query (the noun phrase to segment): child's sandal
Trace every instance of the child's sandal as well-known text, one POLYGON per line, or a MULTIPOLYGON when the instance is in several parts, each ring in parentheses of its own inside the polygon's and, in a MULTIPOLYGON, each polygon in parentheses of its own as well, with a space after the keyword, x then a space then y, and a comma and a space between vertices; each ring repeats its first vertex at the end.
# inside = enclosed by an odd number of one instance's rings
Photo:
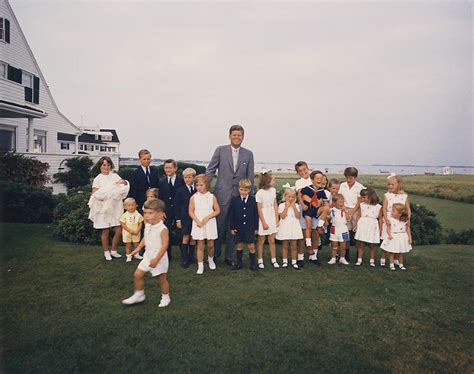
POLYGON ((287 268, 288 267, 288 263, 287 262, 283 262, 282 264, 282 268, 287 268))
POLYGON ((300 266, 299 268, 298 263, 297 265, 296 263, 292 265, 293 269, 298 270, 300 270, 300 266))
POLYGON ((402 264, 400 264, 399 267, 400 270, 407 270, 407 268, 402 264))
POLYGON ((396 269, 394 265, 390 265, 390 269, 391 271, 395 271, 396 269))

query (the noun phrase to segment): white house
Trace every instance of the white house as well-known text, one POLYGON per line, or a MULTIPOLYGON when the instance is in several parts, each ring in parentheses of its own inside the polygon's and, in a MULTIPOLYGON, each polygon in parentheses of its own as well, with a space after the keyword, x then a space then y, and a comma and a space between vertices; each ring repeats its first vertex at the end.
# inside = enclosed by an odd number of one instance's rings
MULTIPOLYGON (((31 50, 11 7, 7 0, 0 0, 0 148, 15 151, 37 159, 50 165, 48 173, 50 177, 57 172, 62 163, 65 159, 83 154, 87 154, 95 160, 104 155, 111 157, 114 163, 118 166, 119 158, 118 138, 115 130, 94 129, 101 134, 94 142, 89 142, 89 135, 95 139, 96 134, 91 135, 91 131, 83 130, 76 126, 59 111, 47 83, 31 50)), ((61 186, 53 185, 55 193, 65 189, 61 186)))

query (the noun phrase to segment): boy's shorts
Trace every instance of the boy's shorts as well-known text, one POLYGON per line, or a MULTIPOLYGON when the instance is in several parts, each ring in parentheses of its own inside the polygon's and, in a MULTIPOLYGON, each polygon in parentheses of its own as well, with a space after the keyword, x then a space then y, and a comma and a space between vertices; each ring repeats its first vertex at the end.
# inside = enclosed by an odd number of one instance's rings
POLYGON ((149 266, 151 259, 151 258, 146 256, 146 253, 145 255, 141 262, 139 263, 137 268, 145 272, 150 272, 153 277, 169 272, 168 271, 169 264, 168 255, 166 251, 163 256, 155 268, 153 268, 149 266))
POLYGON ((338 242, 346 242, 350 240, 349 232, 337 233, 333 234, 331 231, 329 240, 331 241, 338 242))
POLYGON ((122 235, 123 243, 139 243, 141 238, 141 234, 139 232, 137 235, 133 235, 128 232, 129 231, 122 230, 122 235))

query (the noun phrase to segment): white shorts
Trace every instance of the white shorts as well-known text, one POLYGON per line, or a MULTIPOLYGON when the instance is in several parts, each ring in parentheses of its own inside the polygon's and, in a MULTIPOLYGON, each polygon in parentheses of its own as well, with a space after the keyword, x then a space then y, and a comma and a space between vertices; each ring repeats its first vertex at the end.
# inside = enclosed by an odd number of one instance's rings
POLYGON ((145 272, 150 272, 153 277, 169 272, 168 271, 169 264, 168 255, 166 251, 165 253, 155 268, 150 267, 149 265, 152 258, 148 257, 146 257, 146 253, 145 251, 145 256, 140 263, 139 263, 137 268, 145 272))
POLYGON ((349 241, 350 237, 348 232, 343 232, 345 233, 335 233, 337 234, 330 233, 330 237, 329 239, 330 241, 339 242, 344 242, 349 241))

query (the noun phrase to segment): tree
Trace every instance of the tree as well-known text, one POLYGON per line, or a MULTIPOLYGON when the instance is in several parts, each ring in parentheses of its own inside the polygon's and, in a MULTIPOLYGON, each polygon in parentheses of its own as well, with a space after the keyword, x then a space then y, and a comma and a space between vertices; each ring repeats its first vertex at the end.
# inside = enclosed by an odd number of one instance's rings
POLYGON ((83 188, 90 184, 91 175, 90 175, 93 162, 88 156, 81 156, 68 159, 65 163, 65 165, 69 170, 62 172, 55 173, 53 177, 56 182, 60 182, 65 184, 68 190, 75 188, 83 188))
POLYGON ((23 155, 8 151, 2 151, 0 154, 0 180, 5 181, 9 181, 24 184, 29 186, 42 187, 47 183, 49 179, 46 173, 49 168, 49 164, 41 162, 41 161, 27 157, 23 155))

